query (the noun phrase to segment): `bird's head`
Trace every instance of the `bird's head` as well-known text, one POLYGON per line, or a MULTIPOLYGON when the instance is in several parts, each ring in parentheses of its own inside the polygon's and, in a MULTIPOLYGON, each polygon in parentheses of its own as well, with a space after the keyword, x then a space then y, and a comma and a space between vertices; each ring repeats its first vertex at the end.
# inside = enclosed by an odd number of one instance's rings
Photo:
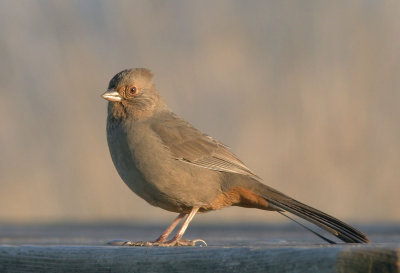
POLYGON ((162 104, 161 99, 152 81, 153 76, 149 69, 141 68, 137 68, 135 69, 127 69, 118 73, 111 79, 107 91, 101 96, 105 99, 109 101, 109 113, 117 118, 130 116, 135 119, 145 118, 152 115, 159 105, 162 104))

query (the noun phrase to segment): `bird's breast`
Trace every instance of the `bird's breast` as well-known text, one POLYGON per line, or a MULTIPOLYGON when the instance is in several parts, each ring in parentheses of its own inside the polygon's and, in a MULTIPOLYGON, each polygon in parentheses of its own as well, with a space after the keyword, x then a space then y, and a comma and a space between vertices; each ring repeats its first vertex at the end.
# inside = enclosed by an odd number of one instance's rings
POLYGON ((152 131, 150 127, 145 124, 122 124, 119 126, 107 126, 107 133, 110 152, 115 166, 124 182, 138 195, 153 205, 158 206, 171 211, 180 211, 188 207, 197 206, 203 206, 214 200, 216 195, 220 193, 219 173, 211 170, 197 167, 187 163, 176 160, 168 148, 163 143, 159 136, 152 131))

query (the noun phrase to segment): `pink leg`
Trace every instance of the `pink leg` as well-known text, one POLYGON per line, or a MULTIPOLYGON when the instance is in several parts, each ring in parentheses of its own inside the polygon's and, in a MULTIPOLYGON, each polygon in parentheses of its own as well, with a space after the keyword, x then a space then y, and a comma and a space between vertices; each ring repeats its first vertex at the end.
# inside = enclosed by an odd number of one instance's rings
POLYGON ((172 240, 171 239, 168 243, 176 241, 179 241, 182 237, 186 230, 189 224, 199 209, 199 207, 194 207, 188 215, 183 224, 177 233, 172 240))
POLYGON ((188 215, 181 227, 175 236, 169 241, 159 245, 164 246, 195 246, 196 242, 200 242, 204 244, 205 246, 207 245, 205 241, 200 239, 193 240, 193 241, 181 239, 186 230, 189 224, 194 217, 197 212, 198 212, 199 208, 200 207, 193 207, 191 211, 188 215))
POLYGON ((113 240, 107 243, 108 245, 121 246, 155 246, 165 242, 167 238, 170 234, 175 228, 178 224, 186 215, 187 214, 181 213, 176 218, 168 228, 161 234, 159 238, 154 241, 148 242, 135 242, 129 241, 113 240))
POLYGON ((205 245, 207 245, 206 242, 200 239, 193 240, 193 241, 182 239, 182 237, 186 230, 189 224, 199 209, 199 207, 193 207, 175 236, 169 241, 165 242, 167 238, 170 234, 175 228, 178 224, 186 215, 182 213, 178 215, 178 216, 172 223, 161 235, 157 240, 150 242, 139 242, 125 241, 115 240, 108 243, 109 245, 124 246, 195 246, 196 242, 200 242, 205 245))
POLYGON ((175 228, 180 221, 187 215, 183 213, 179 214, 169 227, 161 234, 159 238, 152 242, 157 243, 161 243, 165 242, 168 237, 175 228))

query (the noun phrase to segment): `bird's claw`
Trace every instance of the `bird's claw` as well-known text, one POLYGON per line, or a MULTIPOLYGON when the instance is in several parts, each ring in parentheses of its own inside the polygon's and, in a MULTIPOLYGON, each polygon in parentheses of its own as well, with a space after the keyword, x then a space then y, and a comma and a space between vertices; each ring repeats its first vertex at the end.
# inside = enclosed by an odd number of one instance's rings
POLYGON ((192 241, 194 244, 194 246, 196 246, 196 242, 197 244, 198 242, 200 247, 204 247, 208 246, 206 242, 204 240, 200 239, 196 239, 192 241))
POLYGON ((196 246, 196 243, 200 243, 197 245, 201 247, 207 246, 207 244, 204 240, 200 239, 190 240, 185 239, 181 239, 179 240, 173 240, 165 242, 155 241, 148 241, 146 242, 142 241, 134 242, 132 241, 114 240, 107 242, 107 245, 116 246, 143 246, 147 247, 156 246, 163 247, 184 246, 196 246))

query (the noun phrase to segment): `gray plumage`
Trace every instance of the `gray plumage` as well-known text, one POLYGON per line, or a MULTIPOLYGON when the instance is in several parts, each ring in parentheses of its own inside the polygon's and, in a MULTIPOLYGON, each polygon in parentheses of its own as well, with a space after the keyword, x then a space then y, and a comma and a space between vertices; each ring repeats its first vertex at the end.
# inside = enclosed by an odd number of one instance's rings
POLYGON ((109 100, 107 124, 107 138, 112 159, 119 174, 132 191, 151 204, 170 211, 181 213, 189 213, 193 207, 199 207, 199 211, 207 211, 232 205, 290 212, 326 230, 346 242, 368 242, 368 238, 363 233, 333 217, 297 201, 263 184, 260 178, 255 174, 222 143, 201 132, 171 111, 160 96, 152 82, 152 73, 146 69, 127 69, 115 75, 109 84, 108 91, 102 96, 109 100))

